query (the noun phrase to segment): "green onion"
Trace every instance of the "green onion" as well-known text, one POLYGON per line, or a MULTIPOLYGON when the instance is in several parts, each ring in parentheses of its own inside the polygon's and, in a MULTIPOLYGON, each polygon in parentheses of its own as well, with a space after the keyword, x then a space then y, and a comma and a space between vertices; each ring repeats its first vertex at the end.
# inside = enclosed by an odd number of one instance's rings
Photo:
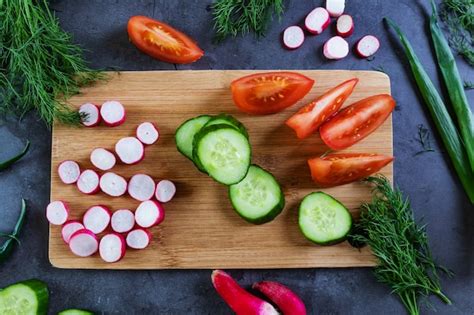
POLYGON ((449 156, 465 190, 472 204, 474 204, 474 175, 469 163, 469 160, 455 126, 450 116, 442 99, 422 65, 408 40, 396 24, 388 18, 384 18, 388 25, 394 29, 398 36, 403 46, 415 80, 422 96, 429 110, 449 156))
POLYGON ((0 171, 5 169, 7 168, 14 163, 22 158, 28 151, 30 146, 30 142, 28 140, 22 152, 11 158, 10 159, 3 162, 0 162, 0 171))

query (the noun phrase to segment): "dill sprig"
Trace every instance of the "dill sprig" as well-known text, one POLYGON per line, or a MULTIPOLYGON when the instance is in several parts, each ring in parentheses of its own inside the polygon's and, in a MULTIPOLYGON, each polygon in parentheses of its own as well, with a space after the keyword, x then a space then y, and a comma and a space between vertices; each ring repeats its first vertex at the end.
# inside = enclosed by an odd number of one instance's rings
POLYGON ((73 43, 70 35, 62 30, 57 19, 49 9, 46 0, 0 0, 0 114, 15 114, 21 116, 32 109, 36 109, 40 118, 50 125, 55 121, 68 124, 76 124, 80 122, 80 115, 66 104, 66 99, 79 92, 80 88, 104 77, 100 72, 89 69, 82 56, 82 49, 73 43))
POLYGON ((418 155, 427 152, 432 152, 436 151, 432 148, 431 142, 431 138, 429 130, 425 128, 423 124, 419 124, 421 125, 418 125, 418 136, 417 140, 420 144, 422 146, 422 150, 421 150, 414 155, 418 155))
POLYGON ((394 189, 384 176, 369 177, 366 181, 374 186, 372 202, 362 204, 360 218, 356 225, 356 229, 363 232, 350 237, 361 244, 367 243, 378 260, 378 263, 374 270, 377 280, 388 285, 392 288, 392 293, 397 294, 410 314, 419 314, 419 299, 434 294, 447 304, 451 304, 450 299, 442 292, 438 273, 440 270, 449 273, 449 271, 435 263, 430 250, 425 226, 420 226, 416 222, 409 202, 398 189, 394 189))

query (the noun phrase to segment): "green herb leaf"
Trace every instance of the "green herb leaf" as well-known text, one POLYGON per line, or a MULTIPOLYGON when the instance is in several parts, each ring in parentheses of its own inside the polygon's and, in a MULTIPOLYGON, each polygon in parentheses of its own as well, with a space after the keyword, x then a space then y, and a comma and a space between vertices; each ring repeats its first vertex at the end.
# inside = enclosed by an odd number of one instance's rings
POLYGON ((8 160, 4 161, 5 162, 0 162, 0 171, 5 169, 7 168, 22 158, 28 152, 30 145, 29 139, 24 148, 20 153, 13 157, 8 160))

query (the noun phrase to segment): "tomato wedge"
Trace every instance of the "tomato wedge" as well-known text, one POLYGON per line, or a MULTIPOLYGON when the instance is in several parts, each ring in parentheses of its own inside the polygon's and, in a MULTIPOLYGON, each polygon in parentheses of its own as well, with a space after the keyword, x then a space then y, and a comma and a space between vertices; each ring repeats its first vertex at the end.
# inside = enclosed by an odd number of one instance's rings
POLYGON ((308 162, 313 180, 321 187, 330 187, 345 184, 365 178, 372 174, 377 172, 386 165, 393 161, 393 157, 375 154, 357 153, 349 153, 345 154, 331 154, 324 157, 319 157, 308 160, 308 162))
POLYGON ((347 148, 368 136, 374 131, 389 117, 395 106, 395 101, 390 95, 382 94, 370 97, 359 101, 343 109, 332 118, 320 127, 320 135, 325 144, 334 150, 341 150, 347 148))
POLYGON ((359 80, 356 77, 343 83, 331 89, 312 102, 301 109, 286 121, 286 125, 295 130, 297 137, 301 139, 308 137, 313 133, 329 118, 338 111, 343 104, 352 93, 359 80))
POLYGON ((133 44, 141 51, 157 59, 171 63, 184 64, 194 62, 202 57, 204 53, 191 38, 167 24, 144 16, 133 16, 128 23, 127 29, 129 37, 133 44))
POLYGON ((304 97, 311 89, 315 81, 301 74, 290 72, 269 72, 255 74, 243 77, 232 82, 231 87, 234 102, 241 111, 251 114, 262 115, 276 113, 294 104, 304 97))

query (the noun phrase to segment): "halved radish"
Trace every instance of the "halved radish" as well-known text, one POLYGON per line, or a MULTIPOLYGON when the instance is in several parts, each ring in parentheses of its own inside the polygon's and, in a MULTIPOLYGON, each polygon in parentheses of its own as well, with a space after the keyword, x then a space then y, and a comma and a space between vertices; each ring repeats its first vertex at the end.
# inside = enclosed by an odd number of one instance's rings
POLYGON ((305 26, 308 31, 313 34, 317 35, 322 33, 328 26, 330 22, 330 18, 329 14, 327 10, 321 7, 317 7, 312 11, 308 14, 305 20, 305 26))
POLYGON ((99 176, 95 171, 91 170, 86 170, 81 173, 77 182, 77 186, 79 190, 80 191, 85 194, 94 194, 98 192, 99 190, 99 180, 100 180, 99 176))
POLYGON ((140 226, 144 228, 148 228, 160 224, 164 220, 165 214, 164 210, 160 203, 156 201, 150 200, 149 201, 145 201, 141 203, 138 207, 135 212, 135 222, 140 226))
POLYGON ((117 233, 111 233, 104 235, 100 241, 99 248, 99 253, 101 258, 106 262, 112 263, 121 260, 125 254, 126 250, 126 244, 123 236, 117 233))
POLYGON ((135 220, 134 213, 131 211, 127 209, 121 209, 116 211, 112 214, 111 221, 111 226, 114 231, 118 233, 124 233, 128 232, 132 229, 135 224, 135 220))
POLYGON ((80 221, 76 220, 70 220, 72 221, 67 221, 63 226, 61 232, 62 237, 65 243, 68 244, 70 239, 73 234, 79 230, 84 229, 84 226, 80 221))
POLYGON ((60 225, 64 224, 67 220, 69 216, 69 208, 67 204, 65 202, 61 201, 54 201, 49 204, 48 205, 46 209, 46 215, 47 219, 51 224, 56 225, 60 225))
POLYGON ((116 101, 107 101, 102 104, 100 110, 100 114, 104 122, 107 126, 112 127, 118 126, 124 123, 126 118, 126 114, 124 106, 120 102, 116 101))
POLYGON ((131 197, 139 201, 144 201, 152 199, 154 194, 155 194, 155 190, 156 186, 154 180, 150 176, 143 174, 137 174, 132 176, 128 184, 128 192, 131 197))
POLYGON ((111 216, 110 210, 106 207, 102 205, 96 205, 98 206, 93 206, 87 210, 83 217, 83 224, 85 228, 91 231, 96 234, 102 233, 108 226, 110 222, 111 216))
POLYGON ((116 160, 115 155, 111 152, 105 149, 101 148, 96 148, 91 152, 90 159, 92 164, 99 169, 104 171, 112 169, 115 165, 116 164, 116 160))
POLYGON ((144 147, 142 143, 137 138, 133 137, 127 137, 121 139, 116 143, 115 147, 115 151, 122 162, 126 164, 135 164, 140 162, 144 157, 144 147))
POLYGON ((303 44, 305 37, 303 30, 298 26, 291 26, 287 28, 286 28, 284 32, 283 33, 283 42, 285 46, 289 49, 294 49, 298 48, 303 44))
POLYGON ((77 162, 69 160, 68 160, 61 162, 58 167, 58 174, 62 182, 66 184, 72 184, 76 183, 79 178, 80 174, 80 168, 77 162))
POLYGON ((378 39, 374 36, 370 35, 366 35, 359 40, 356 46, 356 51, 358 55, 362 58, 367 58, 373 55, 377 52, 380 47, 380 43, 378 39))
POLYGON ((100 181, 100 188, 104 193, 113 197, 118 197, 124 195, 127 190, 127 181, 121 176, 111 172, 108 172, 101 176, 100 181))
POLYGON ((349 15, 345 14, 340 16, 337 20, 336 29, 338 35, 345 38, 348 37, 353 34, 354 30, 354 25, 352 17, 349 15))
POLYGON ((81 105, 79 109, 79 112, 81 116, 81 122, 84 126, 88 127, 92 127, 97 126, 100 122, 100 111, 98 106, 94 104, 90 103, 84 103, 86 104, 81 105))
POLYGON ((345 7, 345 0, 326 0, 326 8, 329 13, 331 17, 338 17, 342 15, 344 11, 345 7))
POLYGON ((346 40, 339 36, 335 36, 331 38, 324 44, 323 51, 324 56, 328 59, 332 59, 336 60, 341 59, 347 56, 349 52, 349 46, 346 40))
POLYGON ((137 128, 136 133, 137 138, 144 144, 149 145, 154 144, 159 138, 159 132, 158 130, 153 123, 149 122, 145 122, 140 124, 137 128))
POLYGON ((176 192, 176 187, 173 182, 172 182, 168 180, 162 180, 157 184, 156 189, 155 198, 160 202, 161 202, 165 203, 170 201, 174 196, 176 192))
POLYGON ((146 248, 149 244, 151 240, 152 235, 149 231, 141 228, 137 228, 128 233, 126 239, 127 246, 133 249, 142 249, 146 248))
POLYGON ((78 256, 83 257, 87 257, 92 255, 97 252, 99 245, 96 235, 91 231, 87 229, 81 229, 72 234, 69 240, 69 246, 72 253, 78 256))

